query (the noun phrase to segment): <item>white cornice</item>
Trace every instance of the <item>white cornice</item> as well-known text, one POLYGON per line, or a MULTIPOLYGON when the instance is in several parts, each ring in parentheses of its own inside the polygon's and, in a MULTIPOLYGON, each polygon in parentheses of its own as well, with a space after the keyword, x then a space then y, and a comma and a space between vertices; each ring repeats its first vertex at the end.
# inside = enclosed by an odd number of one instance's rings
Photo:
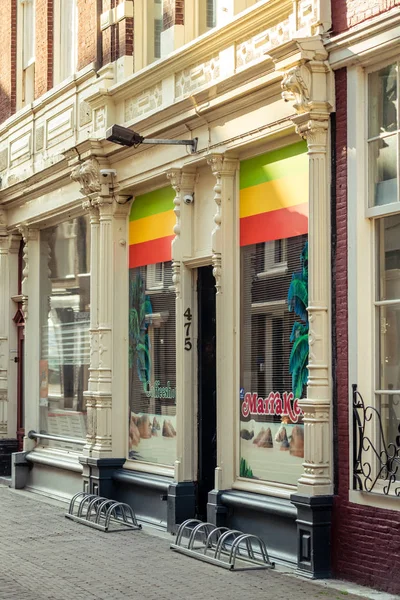
POLYGON ((337 69, 359 63, 365 65, 372 61, 383 60, 388 56, 395 53, 399 54, 400 32, 400 13, 398 7, 383 14, 369 20, 339 35, 332 37, 326 45, 326 48, 329 53, 329 61, 332 68, 337 69))

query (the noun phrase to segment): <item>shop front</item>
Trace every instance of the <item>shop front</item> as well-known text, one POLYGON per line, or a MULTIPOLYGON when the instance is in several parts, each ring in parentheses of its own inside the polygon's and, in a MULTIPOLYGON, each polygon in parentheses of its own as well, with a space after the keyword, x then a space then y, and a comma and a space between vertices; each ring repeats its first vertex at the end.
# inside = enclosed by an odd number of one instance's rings
MULTIPOLYGON (((331 76, 323 43, 305 19, 302 32, 309 37, 295 41, 297 29, 278 41, 275 22, 266 3, 260 3, 232 28, 203 37, 194 55, 190 47, 144 71, 126 81, 110 84, 111 72, 105 68, 99 79, 86 87, 84 101, 93 112, 92 137, 79 136, 43 174, 6 191, 8 230, 23 241, 23 274, 20 298, 24 323, 25 357, 23 379, 25 386, 24 449, 13 457, 13 485, 65 499, 82 490, 130 503, 141 522, 173 532, 185 518, 197 518, 262 536, 273 559, 317 578, 329 574, 330 507, 332 500, 332 434, 330 366, 330 268, 329 149, 330 113, 333 108, 331 76), (117 120, 151 138, 199 139, 194 154, 182 147, 144 146, 127 149, 105 141, 106 131, 117 120), (219 51, 209 57, 211 41, 219 51), (24 185, 25 203, 19 202, 24 185), (264 32, 255 36, 256 24, 264 32)), ((290 28, 299 21, 286 18, 282 27, 290 28)))

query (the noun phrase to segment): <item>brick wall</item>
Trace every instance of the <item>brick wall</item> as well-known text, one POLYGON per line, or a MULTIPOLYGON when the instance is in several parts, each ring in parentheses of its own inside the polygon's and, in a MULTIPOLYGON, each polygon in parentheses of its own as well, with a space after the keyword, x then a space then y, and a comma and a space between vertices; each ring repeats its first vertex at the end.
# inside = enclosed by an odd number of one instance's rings
POLYGON ((12 0, 2 0, 0 10, 0 38, 3 44, 0 56, 0 124, 15 112, 16 102, 16 69, 12 67, 16 62, 16 3, 12 0))
POLYGON ((347 299, 347 166, 346 68, 336 72, 336 101, 337 105, 336 122, 336 143, 337 165, 336 192, 336 221, 337 227, 335 267, 336 277, 336 336, 337 340, 336 371, 337 434, 338 468, 336 475, 337 489, 333 513, 333 570, 335 576, 353 581, 366 586, 376 587, 391 593, 400 594, 400 512, 388 511, 358 505, 348 502, 349 476, 348 381, 348 322, 347 299))
POLYGON ((96 62, 97 56, 97 4, 96 0, 78 0, 78 71, 93 62, 96 62))
POLYGON ((340 33, 355 25, 363 22, 372 17, 376 16, 389 10, 396 6, 400 6, 400 0, 333 0, 332 5, 332 21, 333 31, 335 34, 340 33))
POLYGON ((35 98, 39 97, 51 88, 53 84, 53 0, 36 0, 35 6, 36 10, 35 52, 35 98))
POLYGON ((184 25, 184 0, 163 0, 163 31, 168 29, 174 25, 184 25))

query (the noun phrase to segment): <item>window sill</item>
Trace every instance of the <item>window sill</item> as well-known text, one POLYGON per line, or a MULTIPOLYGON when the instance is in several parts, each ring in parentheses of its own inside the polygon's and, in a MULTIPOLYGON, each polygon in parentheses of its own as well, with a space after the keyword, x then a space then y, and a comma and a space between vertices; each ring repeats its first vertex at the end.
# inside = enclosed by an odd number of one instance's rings
POLYGON ((377 493, 364 492, 360 491, 353 490, 349 490, 349 500, 351 503, 388 510, 400 511, 400 497, 390 496, 385 495, 377 493))
POLYGON ((160 465, 152 463, 146 463, 133 460, 127 459, 123 466, 123 468, 128 470, 141 472, 170 477, 174 477, 174 467, 166 465, 160 465))
POLYGON ((282 484, 271 482, 250 480, 239 478, 232 484, 232 489, 255 493, 270 496, 274 496, 279 498, 290 499, 290 496, 298 490, 296 485, 282 484))

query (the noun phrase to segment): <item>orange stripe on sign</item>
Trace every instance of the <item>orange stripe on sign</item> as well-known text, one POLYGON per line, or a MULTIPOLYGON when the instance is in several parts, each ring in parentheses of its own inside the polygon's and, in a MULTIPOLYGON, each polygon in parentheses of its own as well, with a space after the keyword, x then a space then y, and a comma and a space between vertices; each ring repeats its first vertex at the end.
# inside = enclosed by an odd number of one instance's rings
POLYGON ((240 246, 287 238, 308 233, 308 203, 304 203, 299 205, 242 218, 240 220, 240 246))
POLYGON ((156 239, 136 244, 134 244, 129 246, 129 268, 133 268, 146 265, 169 261, 171 260, 171 243, 175 236, 174 235, 156 239))

